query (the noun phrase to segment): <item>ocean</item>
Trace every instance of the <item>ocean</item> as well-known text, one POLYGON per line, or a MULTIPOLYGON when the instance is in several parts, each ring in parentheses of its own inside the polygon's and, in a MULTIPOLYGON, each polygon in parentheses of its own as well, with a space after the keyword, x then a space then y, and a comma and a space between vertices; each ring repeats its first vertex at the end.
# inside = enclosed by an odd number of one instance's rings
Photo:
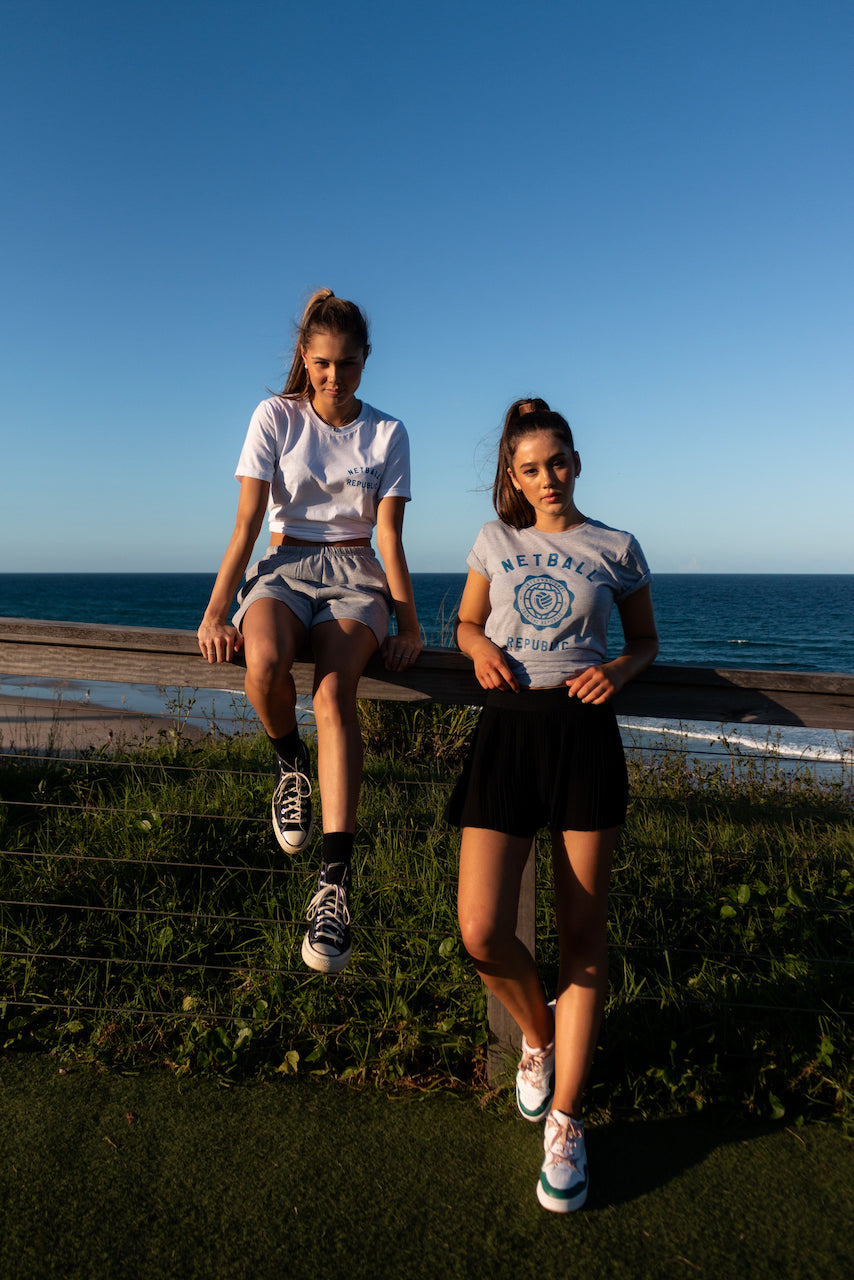
MULTIPOLYGON (((658 574, 652 589, 661 642, 659 662, 717 667, 854 673, 854 575, 722 574, 658 574)), ((195 630, 210 596, 214 573, 92 574, 0 573, 0 616, 59 621, 195 630)), ((465 573, 413 573, 417 609, 427 644, 450 644, 451 627, 465 581, 465 573)), ((775 751, 785 757, 851 762, 853 735, 807 730, 774 731, 775 751)), ((162 692, 145 687, 64 683, 63 697, 88 696, 95 703, 151 713, 162 706, 162 692)), ((718 726, 631 721, 625 724, 625 734, 675 734, 712 747, 721 736, 718 726)), ((0 674, 0 693, 53 696, 56 688, 49 680, 21 685, 0 674)), ((768 737, 767 731, 740 726, 726 736, 748 749, 759 749, 768 737)), ((615 610, 609 637, 609 652, 618 652, 623 642, 615 610)), ((203 713, 205 693, 199 692, 198 710, 203 713)))
MULTIPOLYGON (((653 596, 661 640, 660 662, 708 666, 854 673, 854 575, 716 574, 658 574, 653 581, 653 596)), ((35 619, 196 630, 214 582, 214 573, 94 574, 0 574, 0 616, 35 619)), ((465 573, 413 573, 418 611, 427 644, 446 644, 465 581, 465 573)), ((621 644, 619 621, 615 611, 609 642, 615 652, 621 644)))

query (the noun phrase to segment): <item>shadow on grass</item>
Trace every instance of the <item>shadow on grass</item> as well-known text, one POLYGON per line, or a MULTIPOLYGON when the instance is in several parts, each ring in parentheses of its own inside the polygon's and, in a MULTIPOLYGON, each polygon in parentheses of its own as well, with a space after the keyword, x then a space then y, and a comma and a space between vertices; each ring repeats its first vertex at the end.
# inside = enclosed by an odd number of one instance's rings
POLYGON ((587 1146, 592 1175, 587 1212, 594 1212, 628 1204, 680 1180, 692 1168, 705 1164, 715 1151, 784 1132, 785 1125, 773 1122, 733 1120, 730 1115, 706 1113, 699 1115, 652 1121, 607 1125, 587 1129, 587 1146))

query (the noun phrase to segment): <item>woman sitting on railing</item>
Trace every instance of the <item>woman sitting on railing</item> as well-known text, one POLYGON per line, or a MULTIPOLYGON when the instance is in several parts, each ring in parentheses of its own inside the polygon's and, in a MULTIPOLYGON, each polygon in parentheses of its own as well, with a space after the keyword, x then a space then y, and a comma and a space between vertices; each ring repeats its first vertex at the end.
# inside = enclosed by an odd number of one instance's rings
POLYGON ((341 970, 351 957, 351 859, 362 770, 362 746, 356 714, 356 689, 367 661, 379 646, 387 667, 398 671, 414 663, 422 647, 402 541, 403 508, 410 495, 408 438, 402 423, 355 397, 370 348, 366 319, 358 306, 322 289, 309 300, 300 327, 284 392, 262 402, 254 412, 236 472, 241 484, 236 525, 197 636, 201 650, 210 662, 226 662, 242 648, 246 663, 245 691, 274 746, 278 776, 272 803, 273 829, 282 849, 297 854, 309 845, 312 829, 308 751, 298 734, 292 664, 308 637, 314 656, 313 704, 317 728, 318 770, 324 834, 318 888, 308 908, 309 927, 302 944, 302 957, 309 967, 328 973, 341 970), (232 626, 227 616, 268 508, 271 544, 264 558, 248 571, 232 626), (397 616, 397 635, 388 635, 391 608, 397 616), (374 525, 382 567, 370 545, 374 525))

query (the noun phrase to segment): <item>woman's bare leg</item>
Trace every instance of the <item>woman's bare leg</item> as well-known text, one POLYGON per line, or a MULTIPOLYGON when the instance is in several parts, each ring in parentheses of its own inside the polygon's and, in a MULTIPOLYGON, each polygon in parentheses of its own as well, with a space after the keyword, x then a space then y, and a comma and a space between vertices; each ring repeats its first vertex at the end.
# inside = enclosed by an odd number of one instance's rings
POLYGON ((556 1047, 554 1109, 580 1119, 583 1093, 596 1045, 607 988, 607 922, 610 873, 618 828, 595 832, 554 832, 552 840, 557 925, 560 949, 560 964, 555 1022, 556 1047))
POLYGON ((458 914, 463 942, 485 985, 501 1002, 520 1027, 529 1046, 537 1048, 547 1046, 554 1037, 552 1015, 546 1002, 533 957, 515 934, 521 879, 532 841, 481 828, 464 828, 462 834, 459 875, 458 914))
POLYGON ((306 630, 294 613, 281 601, 263 598, 250 605, 243 618, 242 627, 246 665, 245 692, 269 736, 277 739, 289 733, 296 726, 296 695, 291 670, 296 654, 305 642, 306 630))
POLYGON ((368 626, 358 621, 343 619, 318 624, 310 633, 315 662, 313 702, 317 729, 318 755, 318 778, 322 808, 323 828, 325 832, 354 832, 362 776, 363 748, 357 717, 356 697, 359 680, 369 659, 378 647, 376 638, 368 626))

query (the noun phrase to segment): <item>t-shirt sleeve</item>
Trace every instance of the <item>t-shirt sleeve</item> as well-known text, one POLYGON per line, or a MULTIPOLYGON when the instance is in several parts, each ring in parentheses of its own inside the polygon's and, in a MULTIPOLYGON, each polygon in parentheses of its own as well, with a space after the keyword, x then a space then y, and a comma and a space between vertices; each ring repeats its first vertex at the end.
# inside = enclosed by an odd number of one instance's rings
POLYGON ((410 452, 408 435, 402 423, 396 422, 389 444, 381 481, 377 494, 377 501, 388 496, 403 497, 406 501, 411 499, 410 452))
POLYGON ((482 528, 477 537, 474 544, 468 555, 466 563, 472 570, 487 580, 491 580, 492 575, 488 567, 488 550, 485 532, 482 528))
POLYGON ((652 576, 642 549, 634 537, 630 536, 624 553, 616 567, 617 573, 617 591, 615 595, 615 599, 618 604, 651 581, 652 576))
POLYGON ((235 473, 236 478, 248 477, 272 482, 278 460, 279 446, 274 415, 269 401, 263 401, 256 409, 252 415, 235 473))

